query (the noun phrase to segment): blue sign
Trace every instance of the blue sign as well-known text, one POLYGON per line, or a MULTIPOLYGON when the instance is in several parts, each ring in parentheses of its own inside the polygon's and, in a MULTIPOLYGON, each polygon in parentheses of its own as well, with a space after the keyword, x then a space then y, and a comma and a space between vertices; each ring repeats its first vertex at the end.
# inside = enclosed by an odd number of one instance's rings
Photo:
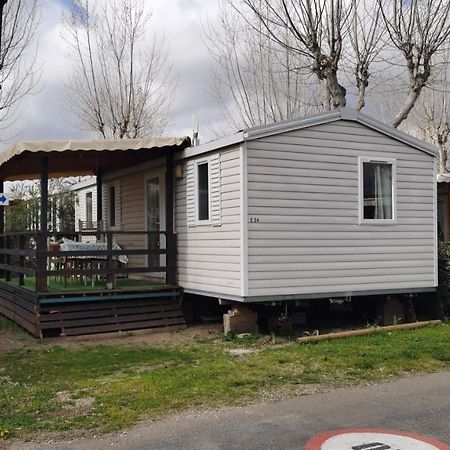
POLYGON ((5 206, 9 205, 9 198, 8 194, 2 193, 0 193, 0 206, 5 206))

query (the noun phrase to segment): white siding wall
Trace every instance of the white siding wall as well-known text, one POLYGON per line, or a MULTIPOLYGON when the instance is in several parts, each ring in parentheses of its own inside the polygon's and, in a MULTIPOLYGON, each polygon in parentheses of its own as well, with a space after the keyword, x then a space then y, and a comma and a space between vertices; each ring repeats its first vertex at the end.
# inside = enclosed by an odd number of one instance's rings
POLYGON ((420 151, 354 122, 340 121, 248 142, 248 278, 249 296, 322 293, 430 287, 435 285, 434 220, 433 216, 434 158, 420 151), (358 225, 358 156, 379 156, 397 159, 397 223, 392 225, 358 225))
MULTIPOLYGON (((177 233, 178 245, 178 283, 188 291, 212 293, 216 296, 226 295, 241 296, 240 276, 240 176, 240 149, 220 151, 220 226, 208 225, 199 225, 187 226, 187 178, 188 160, 183 163, 184 178, 176 182, 175 196, 176 204, 175 224, 177 233)), ((190 197, 189 202, 191 207, 193 201, 190 197)))
POLYGON ((75 227, 76 231, 79 231, 79 220, 83 221, 87 221, 86 208, 86 194, 91 191, 92 195, 93 219, 94 223, 97 219, 97 203, 96 186, 89 186, 91 187, 84 188, 77 191, 77 200, 75 204, 75 227))

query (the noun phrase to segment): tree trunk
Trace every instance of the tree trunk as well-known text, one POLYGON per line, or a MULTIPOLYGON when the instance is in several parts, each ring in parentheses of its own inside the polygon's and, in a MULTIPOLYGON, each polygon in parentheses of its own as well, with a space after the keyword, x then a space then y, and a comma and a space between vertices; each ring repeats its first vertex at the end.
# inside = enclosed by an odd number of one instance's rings
POLYGON ((415 89, 410 91, 406 100, 403 106, 399 112, 394 118, 391 124, 394 128, 398 128, 401 123, 406 120, 409 114, 413 108, 416 102, 420 95, 422 88, 418 87, 415 89))
POLYGON ((327 86, 331 97, 333 110, 335 109, 346 106, 346 89, 340 85, 337 76, 337 70, 331 70, 326 77, 327 86))
POLYGON ((361 111, 365 105, 365 99, 366 89, 369 84, 369 73, 367 68, 361 64, 359 64, 355 71, 356 78, 356 82, 358 90, 356 106, 357 111, 361 111))
POLYGON ((439 149, 439 172, 440 174, 444 174, 448 173, 447 167, 447 160, 448 158, 446 148, 440 144, 439 149))

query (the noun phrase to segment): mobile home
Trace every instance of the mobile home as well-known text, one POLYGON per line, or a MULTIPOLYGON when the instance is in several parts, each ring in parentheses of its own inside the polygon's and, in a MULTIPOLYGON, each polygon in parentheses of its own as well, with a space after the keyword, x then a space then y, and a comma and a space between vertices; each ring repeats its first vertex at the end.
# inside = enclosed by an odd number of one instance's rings
MULTIPOLYGON (((191 146, 189 138, 160 138, 108 141, 37 142, 17 144, 0 156, 0 185, 7 180, 41 178, 40 230, 13 236, 2 234, 0 254, 3 277, 0 281, 0 311, 38 336, 50 331, 54 334, 72 334, 178 325, 185 323, 177 301, 183 291, 230 302, 248 303, 390 294, 409 294, 436 290, 437 283, 437 218, 436 151, 433 147, 351 109, 344 108, 312 116, 248 129, 203 145, 191 146), (96 175, 96 188, 89 187, 92 197, 92 220, 102 225, 90 233, 98 241, 56 252, 48 250, 49 239, 64 236, 64 230, 50 236, 48 229, 48 179, 54 176, 76 176, 96 175), (66 288, 51 293, 48 279, 62 277, 92 278, 92 286, 87 292, 82 285, 68 293, 66 288), (25 277, 37 279, 33 293, 25 289, 25 277), (113 281, 119 273, 129 278, 121 278, 122 288, 113 281), (31 237, 37 248, 24 247, 31 237), (18 239, 19 247, 11 248, 12 242, 18 239), (18 273, 18 283, 11 285, 11 281, 18 273), (97 284, 104 279, 107 289, 97 284)), ((0 209, 0 228, 3 232, 3 213, 0 209)))
MULTIPOLYGON (((241 302, 248 302, 391 293, 408 293, 432 290, 437 286, 436 152, 435 148, 353 110, 343 109, 305 118, 249 129, 215 141, 175 152, 174 213, 174 228, 177 238, 177 283, 187 292, 241 302)), ((115 199, 104 197, 106 218, 113 203, 117 219, 114 226, 123 229, 165 227, 165 166, 162 160, 128 170, 113 172, 104 178, 106 195, 114 186, 115 199)), ((125 248, 132 248, 133 242, 125 242, 125 248)))

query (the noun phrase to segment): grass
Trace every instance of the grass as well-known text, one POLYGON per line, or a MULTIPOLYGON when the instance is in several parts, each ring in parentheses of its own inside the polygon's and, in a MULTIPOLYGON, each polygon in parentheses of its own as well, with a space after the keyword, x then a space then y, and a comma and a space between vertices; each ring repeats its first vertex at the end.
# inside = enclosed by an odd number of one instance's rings
MULTIPOLYGON (((19 335, 22 334, 23 336, 24 332, 23 329, 18 325, 12 321, 0 315, 0 332, 5 331, 15 333, 19 335)), ((0 366, 0 374, 1 372, 2 368, 0 366)))
POLYGON ((37 431, 59 432, 69 430, 92 429, 110 431, 130 426, 143 418, 154 419, 189 408, 244 404, 261 398, 262 393, 282 391, 288 395, 300 392, 312 384, 324 388, 385 380, 406 374, 429 372, 450 367, 450 325, 405 332, 397 332, 303 345, 292 343, 281 346, 266 344, 253 340, 243 343, 235 340, 203 339, 195 343, 169 346, 100 346, 73 348, 42 346, 0 354, 0 430, 21 436, 37 431), (253 351, 238 355, 229 352, 236 348, 246 348, 253 351))
MULTIPOLYGON (((101 279, 95 281, 93 286, 89 278, 85 286, 81 279, 68 279, 67 284, 62 280, 49 277, 48 280, 48 290, 51 292, 58 292, 81 291, 86 292, 104 290, 106 286, 106 281, 101 279)), ((128 278, 117 278, 116 283, 116 289, 133 290, 152 289, 166 285, 154 282, 137 280, 128 278)), ((35 292, 36 281, 35 277, 27 277, 24 281, 24 288, 31 291, 35 292)), ((0 279, 1 282, 5 282, 10 285, 15 287, 19 286, 19 282, 18 278, 14 278, 9 281, 5 281, 5 279, 0 279)))

